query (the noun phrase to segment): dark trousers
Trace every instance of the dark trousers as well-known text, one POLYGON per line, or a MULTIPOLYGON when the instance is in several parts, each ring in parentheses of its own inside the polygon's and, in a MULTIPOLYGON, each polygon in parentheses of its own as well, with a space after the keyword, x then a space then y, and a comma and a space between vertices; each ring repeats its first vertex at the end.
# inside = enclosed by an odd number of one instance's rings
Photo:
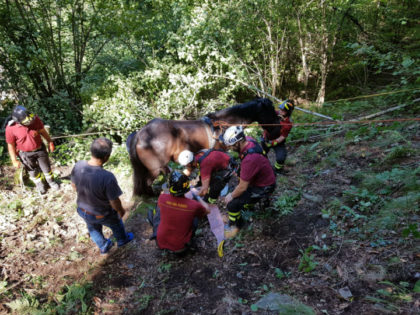
POLYGON ((255 204, 262 199, 271 195, 275 188, 275 184, 263 187, 248 187, 248 189, 238 197, 233 199, 227 206, 228 213, 229 219, 230 224, 236 224, 241 218, 241 211, 251 207, 255 204))
POLYGON ((44 145, 42 145, 41 149, 31 152, 19 152, 19 157, 22 163, 32 178, 37 177, 40 170, 45 174, 49 174, 51 171, 51 166, 47 151, 44 145))
POLYGON ((285 162, 287 155, 287 151, 284 141, 276 146, 273 147, 276 157, 276 162, 279 164, 283 165, 285 162))
POLYGON ((211 176, 210 183, 209 192, 208 196, 206 196, 205 200, 209 198, 213 199, 217 199, 219 197, 220 193, 223 189, 227 183, 228 183, 232 173, 230 170, 219 170, 221 171, 214 172, 211 176))

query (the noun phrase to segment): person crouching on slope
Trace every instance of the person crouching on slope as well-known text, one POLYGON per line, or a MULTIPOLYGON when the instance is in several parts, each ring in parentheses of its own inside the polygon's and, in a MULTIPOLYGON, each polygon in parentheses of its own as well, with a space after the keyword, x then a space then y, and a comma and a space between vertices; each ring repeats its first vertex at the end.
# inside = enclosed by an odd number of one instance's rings
POLYGON ((229 181, 234 172, 236 165, 236 163, 233 158, 223 151, 214 149, 206 149, 200 151, 194 155, 190 150, 184 150, 179 154, 178 159, 179 164, 187 168, 184 173, 189 176, 194 168, 199 168, 200 179, 202 185, 198 195, 204 198, 204 201, 214 204, 216 203, 221 191, 229 181))
POLYGON ((239 229, 242 225, 242 220, 241 213, 246 207, 254 205, 258 201, 271 195, 275 188, 276 178, 273 170, 269 161, 261 147, 252 137, 245 137, 242 126, 232 126, 227 129, 221 138, 225 145, 231 149, 239 153, 240 161, 241 159, 239 178, 239 183, 232 192, 225 197, 225 201, 228 210, 229 222, 225 229, 225 236, 227 239, 232 238, 238 233, 239 229))
POLYGON ((194 196, 198 201, 186 198, 185 195, 190 189, 189 177, 177 170, 175 170, 169 176, 169 194, 163 193, 159 196, 156 210, 152 213, 148 213, 148 221, 152 224, 154 232, 152 238, 156 238, 157 246, 161 249, 165 249, 176 254, 184 253, 190 247, 192 238, 198 225, 198 218, 203 217, 210 213, 208 206, 199 196, 194 196))

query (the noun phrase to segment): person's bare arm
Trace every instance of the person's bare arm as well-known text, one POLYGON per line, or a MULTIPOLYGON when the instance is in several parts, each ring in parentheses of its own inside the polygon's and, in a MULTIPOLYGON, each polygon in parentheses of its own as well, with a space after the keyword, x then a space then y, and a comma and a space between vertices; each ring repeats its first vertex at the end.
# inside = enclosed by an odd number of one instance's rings
POLYGON ((284 136, 280 136, 280 137, 270 141, 272 145, 283 143, 286 138, 284 136))
POLYGON ((236 198, 242 195, 247 189, 249 185, 249 182, 244 180, 240 179, 240 181, 232 193, 228 194, 225 198, 225 202, 226 204, 228 203, 235 198, 236 198))
POLYGON ((48 148, 50 152, 52 152, 56 149, 55 148, 54 144, 49 134, 45 128, 43 128, 38 131, 44 139, 48 142, 48 148))
POLYGON ((48 142, 52 142, 52 140, 49 134, 45 128, 39 130, 38 131, 44 139, 48 142))
POLYGON ((76 185, 72 182, 71 181, 71 185, 75 192, 76 191, 77 191, 76 185))
POLYGON ((21 165, 20 161, 17 159, 16 150, 16 146, 17 145, 8 143, 7 146, 8 146, 8 150, 10 158, 12 163, 15 168, 19 168, 21 165))
POLYGON ((110 203, 113 209, 115 209, 122 219, 126 212, 124 208, 122 206, 121 200, 118 198, 114 200, 110 200, 110 203))
POLYGON ((202 186, 199 193, 199 196, 203 197, 208 193, 210 182, 210 178, 206 178, 208 179, 202 180, 202 186))
POLYGON ((206 212, 205 214, 207 215, 210 214, 211 211, 210 210, 208 203, 207 203, 199 196, 194 193, 193 192, 193 197, 205 208, 206 212))
POLYGON ((242 195, 247 189, 249 185, 249 182, 242 180, 241 178, 239 183, 232 193, 231 192, 232 198, 236 198, 242 195))

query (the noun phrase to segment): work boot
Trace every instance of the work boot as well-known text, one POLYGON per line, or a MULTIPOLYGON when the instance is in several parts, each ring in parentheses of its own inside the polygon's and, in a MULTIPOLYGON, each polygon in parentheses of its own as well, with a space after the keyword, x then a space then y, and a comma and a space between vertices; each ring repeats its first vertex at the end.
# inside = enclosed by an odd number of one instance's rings
POLYGON ((45 187, 43 182, 41 181, 37 181, 36 183, 35 181, 36 188, 38 192, 42 195, 46 194, 47 192, 46 188, 45 187))
POLYGON ((285 175, 289 172, 283 168, 285 167, 283 167, 279 168, 273 167, 273 169, 276 175, 285 175))
POLYGON ((30 178, 35 185, 36 186, 36 190, 42 195, 46 194, 47 191, 45 187, 42 179, 40 175, 41 174, 39 174, 35 176, 31 176, 30 178))
POLYGON ((44 176, 46 180, 50 187, 51 188, 56 191, 60 189, 60 185, 56 182, 54 181, 54 177, 52 171, 48 172, 50 173, 44 173, 44 176))
POLYGON ((224 235, 225 239, 231 239, 235 237, 238 233, 239 232, 239 228, 235 225, 231 224, 226 224, 224 228, 224 235))
POLYGON ((58 191, 60 189, 60 185, 56 182, 54 181, 50 181, 52 182, 48 182, 48 183, 50 187, 51 188, 56 191, 58 191))

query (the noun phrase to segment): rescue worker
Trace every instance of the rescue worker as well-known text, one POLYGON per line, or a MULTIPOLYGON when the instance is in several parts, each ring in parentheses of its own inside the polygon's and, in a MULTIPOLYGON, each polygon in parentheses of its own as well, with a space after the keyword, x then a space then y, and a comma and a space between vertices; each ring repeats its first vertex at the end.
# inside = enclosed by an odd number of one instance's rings
POLYGON ((214 149, 206 149, 198 152, 195 156, 191 151, 185 150, 180 153, 178 157, 178 163, 186 168, 184 172, 189 177, 194 168, 199 168, 199 171, 201 183, 201 188, 199 194, 199 196, 204 198, 204 201, 214 204, 216 203, 220 193, 229 181, 235 169, 236 163, 226 152, 214 149))
POLYGON ((280 118, 281 132, 280 136, 278 138, 272 139, 271 138, 267 131, 264 131, 263 140, 261 144, 264 150, 268 153, 271 148, 273 148, 276 157, 276 161, 274 165, 274 170, 276 174, 280 174, 285 173, 284 166, 285 161, 287 156, 287 151, 285 143, 288 136, 292 128, 292 123, 290 117, 294 109, 294 102, 290 100, 287 100, 279 105, 278 109, 280 110, 276 111, 280 118))
POLYGON ((22 163, 24 168, 28 171, 30 178, 35 184, 37 189, 40 194, 45 194, 47 191, 42 180, 42 172, 49 186, 55 190, 59 190, 59 184, 55 182, 51 169, 51 165, 45 145, 42 141, 41 136, 48 142, 48 148, 51 153, 55 150, 54 144, 49 134, 44 127, 44 125, 40 118, 27 110, 24 106, 19 105, 14 108, 12 115, 12 119, 6 128, 6 141, 8 145, 8 150, 12 163, 15 168, 20 168, 22 163))
POLYGON ((225 236, 227 239, 232 238, 237 234, 243 223, 241 215, 241 211, 253 205, 263 198, 267 198, 271 195, 275 188, 275 184, 276 180, 274 172, 269 161, 260 145, 251 137, 245 137, 242 126, 230 126, 224 133, 221 139, 227 147, 239 153, 239 157, 241 161, 239 177, 239 183, 232 192, 225 197, 225 201, 227 207, 229 222, 225 227, 225 236))
POLYGON ((132 232, 126 233, 122 218, 126 212, 121 203, 120 197, 122 192, 114 175, 110 172, 103 169, 103 165, 108 161, 112 151, 112 141, 106 138, 98 138, 92 142, 90 149, 91 153, 91 157, 89 161, 78 161, 75 165, 71 173, 71 181, 72 187, 77 191, 77 212, 85 221, 91 238, 100 250, 100 254, 105 254, 111 249, 114 244, 111 240, 105 238, 102 231, 104 225, 111 229, 119 247, 123 246, 133 240, 134 236, 132 232))
POLYGON ((165 249, 176 254, 184 253, 190 247, 192 238, 198 225, 198 218, 202 217, 210 213, 208 206, 199 196, 194 196, 195 200, 186 198, 185 195, 190 189, 189 177, 177 170, 175 170, 169 176, 169 193, 163 193, 159 196, 156 209, 153 214, 149 212, 148 217, 149 222, 153 227, 153 235, 151 239, 156 238, 157 246, 161 249, 165 249))

